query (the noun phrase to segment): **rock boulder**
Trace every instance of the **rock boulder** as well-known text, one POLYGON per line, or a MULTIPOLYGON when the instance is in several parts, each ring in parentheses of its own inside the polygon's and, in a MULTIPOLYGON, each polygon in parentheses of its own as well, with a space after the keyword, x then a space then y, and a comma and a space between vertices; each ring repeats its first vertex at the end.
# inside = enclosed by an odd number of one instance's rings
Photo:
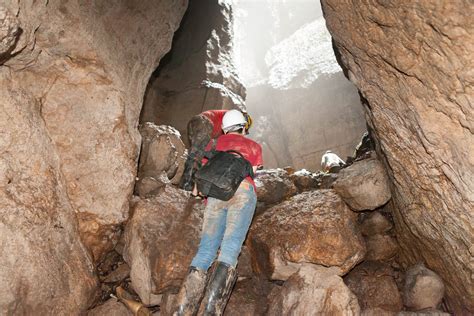
POLYGON ((146 122, 140 126, 140 132, 142 136, 142 142, 139 166, 138 167, 138 180, 136 184, 136 191, 140 196, 145 197, 150 194, 155 193, 154 191, 168 183, 178 184, 184 169, 185 155, 185 147, 180 134, 177 130, 170 126, 162 125, 158 126, 150 122, 146 122))
POLYGON ((405 282, 403 293, 404 303, 410 310, 417 311, 425 309, 436 309, 444 296, 445 287, 443 281, 438 275, 421 264, 417 264, 406 271, 405 282))
POLYGON ((352 209, 358 211, 369 210, 373 210, 385 204, 391 197, 388 179, 383 165, 376 159, 368 159, 356 162, 350 166, 341 170, 336 181, 333 186, 334 189, 352 209))
POLYGON ((270 295, 268 315, 360 315, 360 308, 357 301, 357 297, 350 291, 339 276, 337 268, 327 268, 320 266, 308 264, 304 264, 299 270, 288 279, 281 288, 274 289, 270 295))
POLYGON ((357 296, 360 307, 363 310, 368 310, 378 308, 385 311, 398 312, 402 310, 403 305, 401 295, 394 279, 395 273, 389 265, 371 261, 365 261, 352 270, 344 279, 345 283, 353 293, 357 296))
POLYGON ((261 215, 256 217, 250 230, 248 244, 252 258, 253 271, 272 279, 285 280, 298 269, 299 263, 306 262, 339 267, 344 274, 363 259, 366 251, 363 239, 356 227, 356 220, 357 214, 351 211, 336 193, 331 190, 320 190, 301 193, 269 209, 261 215))
POLYGON ((132 204, 133 216, 127 224, 124 234, 125 247, 122 255, 131 268, 130 275, 133 288, 145 304, 156 304, 160 299, 159 295, 166 291, 177 291, 183 280, 198 246, 203 214, 203 203, 190 197, 189 193, 169 185, 164 187, 157 196, 147 199, 136 198, 132 204))
POLYGON ((280 202, 289 197, 297 193, 297 189, 295 185, 291 180, 288 174, 285 170, 281 169, 270 169, 266 170, 257 171, 256 175, 255 182, 257 188, 257 192, 258 200, 266 204, 274 204, 280 202))

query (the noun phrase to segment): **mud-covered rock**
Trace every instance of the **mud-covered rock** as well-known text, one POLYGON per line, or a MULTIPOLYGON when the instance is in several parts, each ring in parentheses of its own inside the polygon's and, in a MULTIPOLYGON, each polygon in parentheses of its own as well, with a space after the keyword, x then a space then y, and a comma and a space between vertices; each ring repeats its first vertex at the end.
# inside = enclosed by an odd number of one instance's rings
POLYGON ((410 310, 417 311, 425 309, 436 309, 444 296, 445 287, 442 279, 434 272, 428 269, 423 264, 419 264, 412 267, 406 271, 404 288, 403 291, 403 295, 404 303, 410 310))
POLYGON ((343 282, 342 278, 338 276, 339 269, 335 268, 328 268, 309 264, 305 264, 285 282, 282 287, 274 289, 269 297, 269 304, 268 315, 360 315, 360 308, 356 297, 343 282))
POLYGON ((150 122, 146 122, 141 125, 139 129, 142 136, 142 142, 140 158, 138 169, 138 180, 136 184, 136 190, 139 195, 144 197, 152 193, 156 194, 155 190, 169 183, 178 184, 184 169, 184 163, 186 158, 185 147, 180 134, 175 128, 165 125, 156 125, 150 122))
POLYGON ((152 198, 146 199, 136 198, 132 204, 133 216, 126 226, 124 235, 125 247, 123 253, 124 258, 131 268, 130 276, 133 288, 140 297, 143 303, 150 304, 156 299, 161 299, 157 295, 170 290, 176 292, 179 288, 198 246, 203 214, 203 203, 190 197, 189 193, 171 186, 166 186, 160 193, 152 198))
POLYGON ((87 316, 133 316, 134 314, 122 303, 113 298, 111 298, 101 305, 100 305, 89 311, 88 310, 87 316))
POLYGON ((367 260, 377 260, 384 261, 389 260, 395 257, 398 251, 398 245, 395 238, 389 235, 376 234, 365 238, 366 245, 367 251, 365 258, 367 260))
POLYGON ((282 201, 297 193, 297 189, 295 185, 291 180, 288 174, 285 170, 281 169, 269 169, 265 170, 257 171, 255 179, 255 183, 257 188, 257 192, 258 200, 267 204, 274 204, 282 201))
POLYGON ((366 251, 363 239, 356 226, 356 220, 357 214, 351 211, 337 194, 331 190, 318 190, 305 192, 292 197, 286 201, 271 208, 261 215, 255 218, 248 237, 248 244, 252 257, 252 264, 254 271, 272 279, 285 280, 298 269, 300 263, 306 262, 339 267, 344 274, 363 259, 366 251))
POLYGON ((396 312, 402 310, 403 305, 401 295, 394 279, 395 273, 389 265, 372 261, 366 261, 353 269, 344 279, 345 283, 353 293, 357 296, 360 307, 363 310, 379 308, 385 311, 396 312))
POLYGON ((387 175, 383 166, 377 159, 369 159, 356 162, 350 166, 341 170, 336 181, 333 186, 334 189, 352 209, 358 211, 369 210, 373 210, 385 204, 391 197, 390 189, 387 175))
POLYGON ((370 236, 378 234, 384 234, 393 228, 393 225, 389 219, 377 211, 374 211, 364 217, 360 226, 361 232, 364 236, 370 236))

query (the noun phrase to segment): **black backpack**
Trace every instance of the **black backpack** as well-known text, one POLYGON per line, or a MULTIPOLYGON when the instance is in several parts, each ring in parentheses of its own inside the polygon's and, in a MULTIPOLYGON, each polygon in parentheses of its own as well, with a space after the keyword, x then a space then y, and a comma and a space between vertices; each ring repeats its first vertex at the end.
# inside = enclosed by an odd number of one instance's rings
POLYGON ((206 153, 205 157, 209 159, 207 163, 194 173, 194 180, 197 186, 198 191, 202 193, 205 196, 211 197, 225 201, 229 200, 233 197, 241 182, 248 176, 254 177, 252 165, 239 152, 231 150, 227 151, 219 151, 213 150, 206 153))

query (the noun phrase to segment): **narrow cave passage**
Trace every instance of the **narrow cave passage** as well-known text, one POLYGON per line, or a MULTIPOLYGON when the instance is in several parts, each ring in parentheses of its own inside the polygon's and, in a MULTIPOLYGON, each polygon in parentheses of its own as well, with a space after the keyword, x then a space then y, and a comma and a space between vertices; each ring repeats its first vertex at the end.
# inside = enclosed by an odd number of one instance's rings
POLYGON ((224 315, 469 315, 474 314, 472 276, 474 187, 472 94, 473 44, 472 3, 466 0, 440 1, 356 1, 322 0, 305 0, 232 0, 6 1, 0 4, 0 283, 0 315, 171 315, 177 310, 178 295, 198 247, 204 219, 209 213, 204 202, 179 186, 189 148, 185 127, 191 117, 209 109, 248 109, 255 121, 248 135, 263 146, 265 168, 256 172, 255 183, 242 182, 246 192, 256 191, 256 206, 248 231, 238 259, 237 276, 224 315), (320 171, 321 154, 329 148, 343 158, 352 154, 366 127, 373 138, 357 149, 355 160, 320 171))

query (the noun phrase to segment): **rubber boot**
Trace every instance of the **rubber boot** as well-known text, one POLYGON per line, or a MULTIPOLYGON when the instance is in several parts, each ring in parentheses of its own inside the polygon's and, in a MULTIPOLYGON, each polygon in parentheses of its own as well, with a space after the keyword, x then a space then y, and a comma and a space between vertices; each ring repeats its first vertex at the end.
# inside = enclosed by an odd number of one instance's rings
POLYGON ((222 315, 235 283, 237 276, 236 269, 228 264, 221 262, 217 262, 216 266, 211 276, 206 289, 206 294, 203 302, 205 307, 200 306, 203 311, 203 315, 222 315))
POLYGON ((195 315, 198 311, 200 304, 204 294, 204 290, 206 285, 207 277, 206 279, 207 272, 200 270, 195 267, 190 267, 188 274, 182 285, 180 290, 178 294, 177 301, 178 305, 177 310, 173 315, 180 316, 188 316, 195 315))

